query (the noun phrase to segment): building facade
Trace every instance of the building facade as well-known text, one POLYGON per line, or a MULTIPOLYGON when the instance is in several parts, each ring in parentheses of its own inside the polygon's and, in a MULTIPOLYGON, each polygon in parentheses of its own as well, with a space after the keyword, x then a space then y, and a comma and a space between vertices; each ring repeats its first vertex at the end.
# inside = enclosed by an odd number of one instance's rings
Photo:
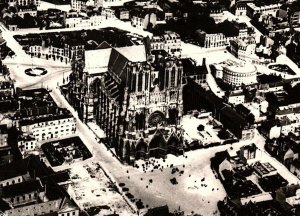
POLYGON ((273 15, 275 18, 277 12, 280 8, 283 5, 280 3, 267 5, 263 5, 259 6, 253 3, 248 3, 247 6, 247 12, 246 12, 248 17, 253 18, 256 14, 267 15, 273 15))
POLYGON ((19 135, 17 142, 18 148, 24 158, 25 153, 33 151, 36 148, 36 144, 37 142, 34 136, 30 135, 21 135, 20 137, 19 135))
POLYGON ((180 35, 174 32, 167 32, 162 36, 153 36, 150 41, 151 50, 154 51, 163 50, 167 52, 168 54, 173 55, 179 56, 181 53, 181 40, 180 35))
POLYGON ((58 115, 46 117, 47 118, 39 118, 27 120, 22 120, 19 122, 20 128, 23 133, 32 134, 34 138, 38 141, 41 141, 55 138, 59 138, 71 135, 75 133, 76 129, 76 123, 74 117, 70 114, 58 114, 58 115))
POLYGON ((38 7, 39 7, 41 2, 39 1, 41 0, 8 0, 8 4, 11 6, 25 6, 34 5, 38 7))
POLYGON ((218 47, 225 46, 226 38, 224 34, 222 33, 217 33, 209 34, 205 32, 200 32, 199 35, 200 45, 203 47, 207 48, 218 47))
POLYGON ((88 0, 71 0, 71 9, 77 11, 85 10, 86 8, 86 4, 88 0))
POLYGON ((240 86, 243 84, 247 85, 255 83, 257 83, 257 70, 255 66, 251 64, 238 64, 234 63, 232 64, 228 64, 223 67, 223 81, 231 85, 236 86, 240 86))
POLYGON ((103 6, 103 0, 71 0, 71 9, 79 12, 80 11, 84 11, 86 10, 88 6, 98 8, 103 6))
POLYGON ((72 59, 77 59, 80 55, 81 57, 84 49, 84 45, 78 44, 72 44, 72 42, 70 43, 66 43, 64 47, 56 47, 52 46, 46 47, 43 45, 38 45, 30 46, 29 49, 28 53, 31 55, 41 58, 45 58, 47 59, 52 58, 53 60, 57 60, 59 61, 68 63, 72 61, 72 59))
POLYGON ((37 7, 35 6, 28 5, 30 6, 19 6, 18 9, 17 15, 23 18, 24 18, 24 15, 27 14, 31 15, 32 17, 36 17, 37 15, 37 7))
POLYGON ((77 27, 83 28, 100 26, 101 23, 103 19, 103 16, 99 14, 100 15, 96 14, 89 17, 85 17, 81 16, 77 13, 70 13, 72 14, 68 14, 65 20, 65 26, 68 28, 79 28, 77 27))

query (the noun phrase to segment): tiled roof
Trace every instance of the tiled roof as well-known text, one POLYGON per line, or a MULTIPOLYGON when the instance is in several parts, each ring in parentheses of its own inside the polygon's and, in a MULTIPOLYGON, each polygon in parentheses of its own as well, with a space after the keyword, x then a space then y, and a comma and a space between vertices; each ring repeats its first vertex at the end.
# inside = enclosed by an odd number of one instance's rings
POLYGON ((103 41, 99 46, 98 44, 97 49, 106 49, 113 48, 105 41, 103 41))
POLYGON ((11 208, 8 203, 7 203, 1 199, 0 200, 0 211, 4 212, 5 211, 11 209, 11 208))
POLYGON ((133 62, 145 62, 147 60, 146 57, 146 52, 145 45, 137 45, 135 46, 131 46, 116 48, 116 50, 130 61, 133 62))
POLYGON ((261 126, 264 130, 268 131, 272 130, 270 129, 272 128, 277 125, 278 125, 279 121, 278 123, 278 120, 272 119, 273 120, 268 120, 262 123, 262 126, 261 126))
POLYGON ((85 51, 85 67, 88 73, 92 74, 95 73, 107 72, 107 69, 109 62, 112 50, 112 48, 107 48, 109 49, 101 49, 85 51))
POLYGON ((221 114, 228 117, 228 118, 232 120, 231 121, 233 125, 238 125, 243 126, 247 125, 247 122, 241 115, 231 108, 227 106, 220 110, 220 112, 221 114))
POLYGON ((188 76, 193 75, 206 74, 208 73, 205 65, 200 66, 196 66, 196 65, 193 61, 193 60, 189 58, 184 58, 186 59, 180 59, 181 63, 182 61, 183 69, 184 73, 188 76))
POLYGON ((34 177, 39 177, 43 176, 48 175, 49 171, 45 165, 40 161, 38 157, 32 155, 25 159, 21 160, 13 161, 12 163, 1 166, 0 167, 0 181, 3 180, 19 176, 24 175, 29 172, 30 175, 34 177))
POLYGON ((68 113, 65 113, 61 114, 53 115, 45 117, 41 117, 30 119, 20 120, 19 123, 20 126, 31 125, 33 124, 45 122, 57 120, 69 118, 72 118, 73 117, 72 114, 68 113))
POLYGON ((24 194, 28 193, 42 189, 42 187, 39 181, 37 180, 33 180, 31 181, 27 181, 20 183, 7 186, 2 189, 2 197, 6 198, 13 197, 24 194))
POLYGON ((249 109, 247 108, 242 104, 238 104, 235 108, 237 112, 239 112, 241 114, 245 115, 249 115, 251 113, 249 109))
POLYGON ((167 205, 163 206, 162 206, 149 209, 147 213, 146 212, 145 216, 168 216, 169 214, 169 209, 167 205))
POLYGON ((43 177, 42 176, 41 181, 44 185, 46 183, 48 178, 50 177, 55 183, 60 183, 69 181, 70 179, 69 173, 67 171, 63 171, 61 172, 55 173, 49 176, 43 177))
POLYGON ((123 55, 115 49, 112 49, 112 50, 109 61, 108 65, 108 69, 112 72, 119 76, 119 78, 125 68, 128 62, 128 59, 123 55))

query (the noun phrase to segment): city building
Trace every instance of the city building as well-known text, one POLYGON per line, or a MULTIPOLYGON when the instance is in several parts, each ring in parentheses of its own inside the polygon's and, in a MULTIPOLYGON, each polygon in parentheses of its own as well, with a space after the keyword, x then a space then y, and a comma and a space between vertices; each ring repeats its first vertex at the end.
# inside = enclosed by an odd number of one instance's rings
POLYGON ((12 147, 8 144, 8 132, 7 125, 2 124, 1 126, 0 124, 0 165, 7 164, 7 163, 11 163, 14 159, 12 151, 12 147))
POLYGON ((300 211, 299 206, 300 202, 299 204, 300 186, 298 185, 288 185, 290 186, 283 187, 277 190, 276 193, 276 200, 281 208, 286 211, 284 213, 287 215, 298 215, 300 211))
POLYGON ((200 46, 207 48, 218 47, 225 46, 226 39, 224 34, 222 33, 207 33, 203 31, 200 31, 198 35, 200 43, 200 46))
POLYGON ((79 28, 77 27, 83 28, 100 26, 101 23, 103 19, 103 16, 99 13, 93 13, 92 15, 88 16, 83 16, 82 13, 74 12, 72 12, 67 14, 65 20, 65 24, 66 28, 79 28))
POLYGON ((17 15, 23 18, 24 18, 25 13, 26 14, 29 14, 30 16, 35 17, 37 16, 37 6, 35 5, 27 5, 23 6, 18 6, 17 8, 18 12, 17 10, 17 15))
POLYGON ((130 11, 131 23, 132 26, 138 29, 145 30, 149 29, 147 28, 152 28, 156 26, 157 24, 158 18, 157 13, 159 12, 155 9, 150 8, 150 9, 139 7, 141 8, 135 8, 135 9, 130 11))
POLYGON ((279 107, 279 110, 276 112, 275 119, 263 123, 262 125, 262 129, 266 136, 270 138, 277 138, 281 135, 287 135, 291 133, 296 131, 300 124, 299 119, 299 109, 298 104, 291 104, 293 105, 279 107))
POLYGON ((252 55, 255 54, 256 43, 255 38, 251 37, 249 38, 241 39, 239 38, 235 40, 230 41, 230 49, 232 54, 239 59, 243 60, 247 60, 245 59, 248 58, 252 55))
POLYGON ((68 136, 75 133, 76 129, 76 122, 74 117, 69 112, 69 111, 62 109, 56 109, 58 110, 51 115, 52 116, 42 117, 35 117, 28 119, 23 119, 19 120, 19 125, 20 129, 23 133, 32 134, 34 138, 38 141, 46 140, 55 138, 59 138, 63 137, 68 136))
POLYGON ((4 57, 7 51, 7 43, 5 39, 3 38, 1 32, 0 35, 0 50, 1 60, 3 55, 4 57))
POLYGON ((35 150, 37 141, 34 136, 30 135, 26 135, 22 134, 24 135, 19 135, 17 139, 17 145, 20 152, 23 158, 29 155, 27 154, 30 153, 34 151, 35 150))
POLYGON ((226 92, 224 98, 226 102, 230 104, 237 105, 243 103, 245 103, 245 96, 243 91, 239 90, 237 91, 230 91, 226 92))
POLYGON ((76 11, 78 12, 87 10, 88 5, 89 6, 93 7, 98 8, 103 6, 103 0, 71 0, 71 9, 76 11))
POLYGON ((0 166, 1 179, 0 177, 1 193, 0 197, 1 203, 1 210, 3 214, 10 215, 18 215, 22 216, 31 215, 40 215, 53 214, 62 216, 64 215, 75 216, 79 216, 79 209, 75 202, 70 197, 63 187, 60 187, 59 184, 61 181, 65 181, 65 178, 55 178, 61 174, 56 175, 53 171, 47 168, 45 164, 41 162, 36 156, 31 156, 27 158, 7 165, 0 166))
POLYGON ((261 4, 263 5, 258 5, 254 3, 248 3, 247 6, 247 12, 246 12, 248 17, 253 18, 256 14, 265 15, 271 15, 275 17, 276 17, 276 15, 277 11, 281 8, 282 4, 280 3, 271 4, 267 5, 261 4))
POLYGON ((79 57, 83 54, 84 46, 81 41, 70 40, 66 41, 66 42, 63 47, 59 47, 51 46, 45 47, 45 43, 43 41, 41 45, 35 45, 29 46, 29 48, 28 53, 31 55, 42 58, 46 58, 47 59, 52 58, 56 60, 68 63, 72 61, 73 59, 77 59, 79 57))
POLYGON ((153 36, 150 40, 151 51, 163 50, 167 52, 168 54, 173 55, 179 56, 181 52, 181 42, 180 35, 174 32, 167 32, 162 36, 153 36))
POLYGON ((216 71, 216 74, 218 74, 222 76, 220 77, 224 82, 229 84, 233 86, 249 85, 252 84, 257 83, 257 71, 256 66, 248 62, 243 62, 241 61, 239 62, 231 60, 226 61, 219 64, 222 67, 215 67, 216 71), (217 70, 221 70, 220 72, 217 70))
POLYGON ((26 6, 33 5, 37 7, 39 7, 41 2, 39 1, 41 0, 8 0, 9 7, 10 6, 26 6))
POLYGON ((130 10, 126 8, 122 7, 111 7, 115 12, 115 16, 119 19, 125 21, 130 21, 130 10))
POLYGON ((257 148, 255 144, 253 142, 252 144, 244 146, 241 147, 239 152, 240 154, 240 158, 241 158, 247 161, 248 160, 254 159, 256 158, 257 148))
POLYGON ((0 125, 0 148, 3 147, 7 146, 8 145, 7 140, 8 139, 7 126, 5 125, 0 125))
POLYGON ((262 122, 262 124, 260 130, 260 131, 262 134, 270 139, 276 138, 280 137, 281 133, 281 128, 280 124, 278 120, 269 120, 262 122))
POLYGON ((175 54, 180 55, 181 51, 181 42, 180 35, 174 32, 165 32, 167 33, 163 35, 165 44, 164 47, 165 51, 170 54, 174 55, 175 54))
POLYGON ((293 26, 299 26, 300 22, 300 10, 298 9, 294 11, 293 12, 289 17, 289 23, 293 26))
MULTIPOLYGON (((280 175, 276 169, 268 162, 260 162, 262 155, 258 155, 259 151, 254 144, 242 147, 237 152, 234 147, 224 152, 218 152, 212 160, 212 167, 217 173, 226 191, 227 195, 224 200, 218 203, 219 212, 223 215, 259 215, 263 212, 267 212, 273 215, 288 215, 286 209, 279 207, 282 204, 286 203, 285 196, 281 195, 275 197, 272 195, 288 186, 288 181, 280 175)), ((293 197, 288 195, 287 197, 293 197)))
POLYGON ((224 8, 217 5, 216 6, 212 5, 211 4, 210 12, 209 16, 213 18, 217 24, 218 23, 219 23, 223 21, 225 16, 224 15, 224 8))
POLYGON ((183 66, 184 72, 183 78, 186 80, 190 79, 191 80, 200 85, 204 85, 206 83, 207 79, 208 70, 207 69, 206 60, 204 57, 202 64, 203 65, 197 65, 197 64, 193 59, 189 58, 188 58, 181 59, 181 61, 183 66))
POLYGON ((272 176, 277 174, 277 170, 269 163, 268 162, 262 163, 258 161, 253 165, 254 172, 261 178, 268 176, 272 176))
POLYGON ((15 139, 16 148, 18 148, 22 157, 26 157, 30 153, 38 153, 38 149, 36 149, 37 143, 38 142, 56 138, 63 138, 74 134, 76 130, 76 120, 67 109, 58 107, 46 89, 34 89, 30 90, 18 91, 18 109, 14 113, 12 120, 12 125, 18 129, 15 139))
POLYGON ((41 148, 43 151, 45 155, 45 157, 52 167, 61 165, 65 163, 72 163, 77 161, 81 161, 91 157, 93 156, 78 136, 74 136, 72 137, 66 138, 58 140, 47 142, 42 144, 41 148))
POLYGON ((250 3, 254 3, 254 0, 237 0, 235 3, 235 15, 238 16, 246 16, 247 10, 247 4, 250 3))
POLYGON ((226 107, 221 108, 218 119, 223 125, 223 127, 231 131, 238 139, 243 140, 250 140, 254 138, 255 136, 255 130, 252 124, 249 123, 248 119, 244 117, 235 110, 229 107, 225 106, 226 107))

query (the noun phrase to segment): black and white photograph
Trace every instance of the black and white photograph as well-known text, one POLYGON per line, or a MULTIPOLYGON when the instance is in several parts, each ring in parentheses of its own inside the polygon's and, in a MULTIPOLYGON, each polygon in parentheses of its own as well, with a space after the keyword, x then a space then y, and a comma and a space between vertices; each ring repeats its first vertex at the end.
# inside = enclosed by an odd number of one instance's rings
POLYGON ((0 216, 300 216, 300 0, 0 0, 0 216))

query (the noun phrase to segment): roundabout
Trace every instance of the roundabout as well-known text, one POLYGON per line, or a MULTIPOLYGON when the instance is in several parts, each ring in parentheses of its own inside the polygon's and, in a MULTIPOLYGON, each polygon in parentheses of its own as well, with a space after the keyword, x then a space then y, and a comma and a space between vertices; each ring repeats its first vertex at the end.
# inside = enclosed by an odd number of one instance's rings
POLYGON ((36 76, 42 76, 47 74, 48 72, 45 68, 37 67, 33 68, 31 68, 25 69, 25 73, 26 75, 35 77, 36 76))

